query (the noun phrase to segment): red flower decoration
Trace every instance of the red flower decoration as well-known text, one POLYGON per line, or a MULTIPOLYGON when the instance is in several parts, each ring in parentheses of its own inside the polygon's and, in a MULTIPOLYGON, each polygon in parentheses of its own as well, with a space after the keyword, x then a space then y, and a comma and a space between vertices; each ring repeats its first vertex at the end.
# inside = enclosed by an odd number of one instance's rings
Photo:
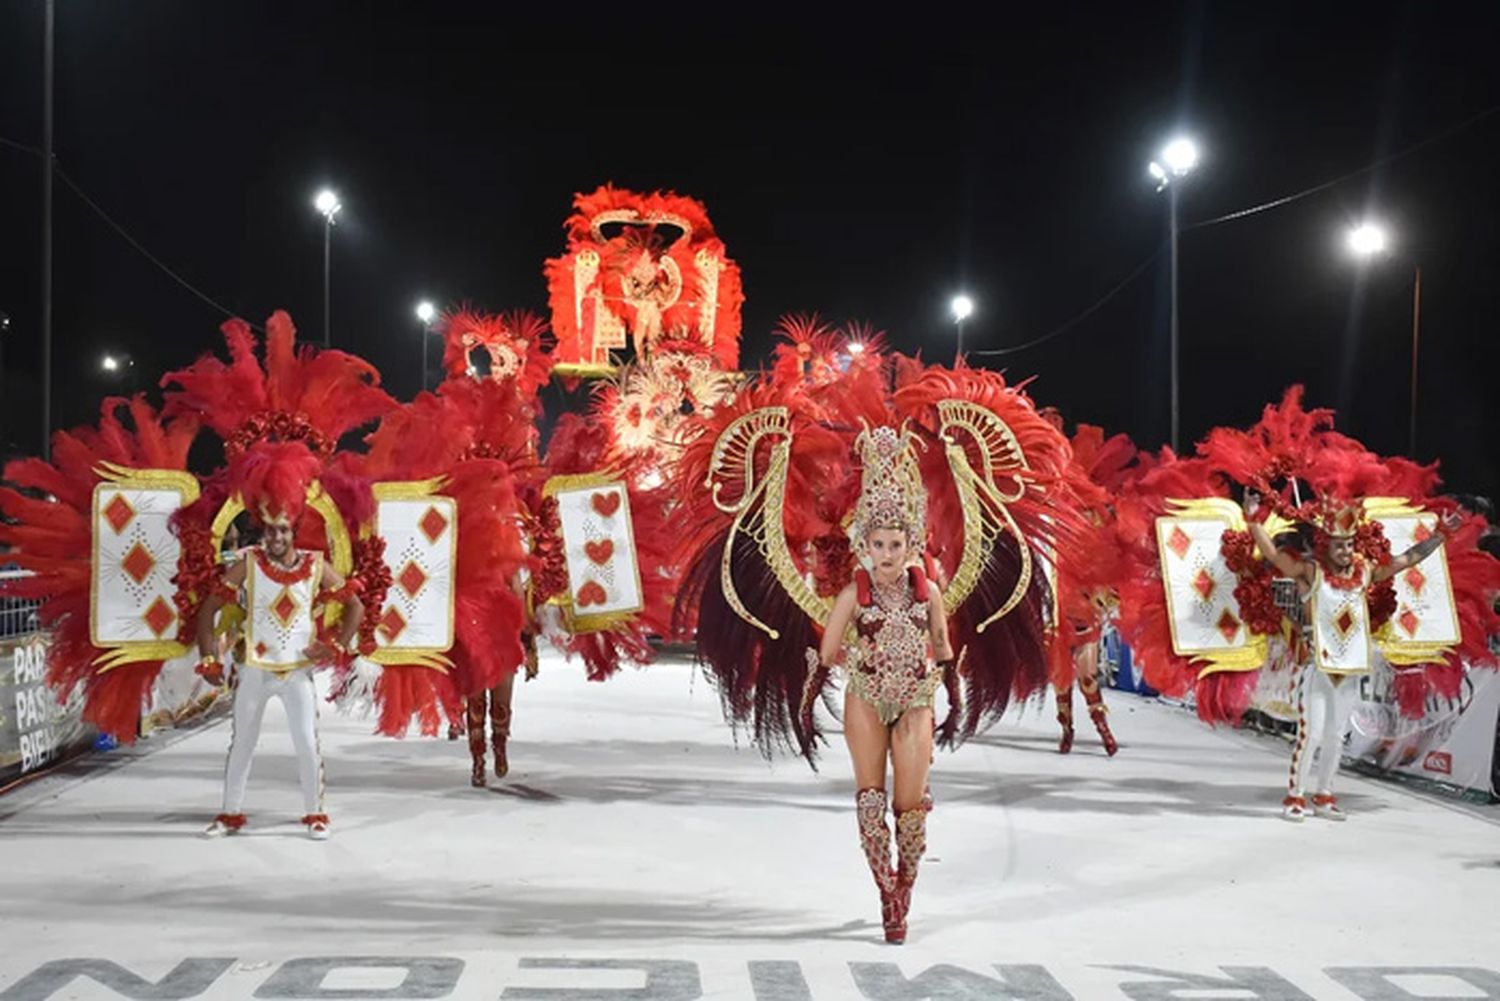
POLYGON ((306 414, 269 410, 255 413, 240 424, 228 437, 225 442, 226 457, 233 457, 260 442, 271 440, 286 442, 295 441, 305 442, 311 450, 323 456, 331 456, 335 449, 336 443, 314 428, 306 414))

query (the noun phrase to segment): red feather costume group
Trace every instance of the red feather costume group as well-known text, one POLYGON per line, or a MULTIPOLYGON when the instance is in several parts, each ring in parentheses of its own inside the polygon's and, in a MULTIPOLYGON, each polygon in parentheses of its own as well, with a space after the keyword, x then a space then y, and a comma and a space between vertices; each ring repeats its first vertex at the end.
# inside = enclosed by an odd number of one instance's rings
MULTIPOLYGON (((955 662, 940 673, 948 707, 936 724, 937 743, 954 747, 1053 683, 1069 749, 1073 679, 1077 676, 1110 754, 1115 753, 1094 671, 1074 666, 1114 617, 1153 689, 1195 698, 1205 721, 1239 722, 1273 639, 1304 660, 1299 622, 1235 511, 1238 490, 1254 487, 1280 522, 1326 526, 1329 513, 1352 511, 1360 561, 1377 566, 1393 557, 1384 526, 1429 535, 1441 510, 1434 468, 1374 456, 1291 393, 1250 430, 1215 429, 1190 457, 1138 453, 1127 439, 1080 425, 1071 441, 1021 386, 987 370, 931 365, 889 352, 873 331, 790 318, 768 369, 746 379, 737 374, 742 284, 699 202, 605 188, 576 200, 564 255, 546 263, 552 319, 458 311, 443 317, 445 380, 405 405, 386 395, 372 366, 347 353, 298 345, 286 313, 267 321, 263 356, 242 320, 223 325, 228 361, 209 356, 162 379, 166 403, 159 413, 142 399, 106 401, 98 426, 56 435, 53 461, 24 460, 7 467, 0 538, 34 576, 6 585, 9 593, 39 598, 52 641, 49 677, 60 699, 82 687, 89 721, 129 741, 158 671, 189 656, 198 608, 219 589, 219 540, 238 509, 302 511, 297 547, 325 554, 348 582, 327 607, 358 593, 367 611, 352 649, 334 661, 336 696, 374 704, 381 734, 466 725, 482 783, 485 717, 492 722, 497 771, 505 774, 511 679, 531 662, 539 635, 580 657, 593 680, 653 658, 651 638, 692 640, 732 722, 745 726, 762 749, 791 748, 813 761, 822 737, 816 706, 828 696, 828 665, 808 661, 834 596, 862 574, 854 522, 871 472, 864 443, 888 428, 900 448, 884 475, 925 511, 915 586, 942 594, 955 662), (538 438, 542 386, 600 376, 591 415, 561 414, 545 449, 538 438), (125 546, 133 516, 107 497, 170 507, 144 558, 125 546), (204 477, 187 472, 189 447, 205 428, 223 444, 224 463, 204 477), (107 550, 120 565, 102 568, 91 554, 111 530, 121 537, 107 550), (112 614, 140 620, 110 633, 99 625, 112 614), (634 361, 618 369, 612 352, 634 345, 634 361), (350 433, 373 424, 360 448, 345 446, 350 433)), ((1403 710, 1417 712, 1427 692, 1450 693, 1467 668, 1496 666, 1489 650, 1500 565, 1474 548, 1484 523, 1469 514, 1446 541, 1441 579, 1423 569, 1362 593, 1369 632, 1396 670, 1393 688, 1403 710), (1430 632, 1429 618, 1451 608, 1453 629, 1430 632)), ((878 880, 885 898, 913 879, 921 847, 878 880)))

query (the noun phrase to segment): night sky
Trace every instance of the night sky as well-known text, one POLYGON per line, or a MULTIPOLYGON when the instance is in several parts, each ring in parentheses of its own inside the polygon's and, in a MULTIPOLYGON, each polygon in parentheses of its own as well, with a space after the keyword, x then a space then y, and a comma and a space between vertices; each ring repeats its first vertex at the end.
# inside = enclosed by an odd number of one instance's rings
MULTIPOLYGON (((333 184, 345 203, 333 245, 333 343, 373 360, 398 398, 410 398, 421 378, 416 300, 546 311, 542 260, 561 251, 572 194, 608 182, 640 190, 671 189, 703 199, 746 284, 744 368, 766 359, 775 320, 789 311, 874 323, 899 349, 946 361, 954 349, 947 299, 962 288, 979 304, 965 335, 970 350, 998 350, 1038 338, 1080 314, 1164 245, 1167 205, 1144 171, 1166 137, 1184 127, 1205 147, 1204 163, 1181 191, 1185 226, 1312 187, 1441 134, 1500 104, 1499 7, 1492 3, 1082 4, 994 16, 931 5, 894 5, 878 21, 869 12, 767 20, 759 5, 587 7, 490 3, 205 3, 200 0, 57 0, 56 147, 58 166, 151 252, 222 305, 256 322, 286 307, 309 340, 321 335, 322 221, 310 204, 319 186, 333 184)), ((1342 427, 1382 454, 1406 451, 1413 266, 1423 267, 1420 459, 1441 458, 1451 490, 1500 494, 1496 368, 1500 322, 1500 113, 1315 195, 1235 222, 1186 230, 1181 243, 1182 437, 1191 441, 1216 424, 1246 425, 1291 382, 1306 383, 1311 403, 1339 408, 1342 427), (1343 230, 1369 213, 1392 227, 1396 252, 1363 270, 1342 250, 1343 230)), ((217 344, 221 315, 145 260, 59 181, 55 198, 55 424, 91 420, 103 395, 130 387, 99 372, 103 351, 129 352, 138 389, 217 344)), ((1032 349, 974 360, 1035 380, 1035 398, 1153 447, 1167 440, 1167 256, 1163 253, 1116 297, 1069 331, 1032 349)), ((0 308, 13 319, 4 343, 0 440, 8 450, 36 450, 40 441, 40 161, 0 146, 0 308)), ((0 138, 35 147, 41 142, 42 0, 0 4, 0 138)))

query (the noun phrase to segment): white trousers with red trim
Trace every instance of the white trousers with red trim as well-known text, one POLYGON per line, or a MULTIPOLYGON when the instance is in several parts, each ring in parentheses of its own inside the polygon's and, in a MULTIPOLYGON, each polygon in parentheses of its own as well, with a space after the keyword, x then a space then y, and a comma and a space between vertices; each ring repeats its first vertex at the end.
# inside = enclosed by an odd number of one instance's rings
POLYGON ((1297 687, 1298 731, 1292 756, 1289 780, 1289 795, 1302 797, 1309 789, 1307 782, 1312 763, 1317 758, 1317 784, 1313 792, 1323 794, 1332 792, 1332 783, 1341 759, 1344 737, 1359 691, 1359 679, 1354 676, 1342 676, 1342 680, 1335 684, 1340 676, 1331 676, 1312 665, 1306 665, 1297 687))
POLYGON ((280 675, 256 668, 242 666, 237 669, 234 691, 231 738, 226 771, 223 813, 242 814, 247 784, 266 706, 273 697, 280 698, 287 715, 291 738, 296 753, 305 814, 323 814, 324 777, 318 737, 318 697, 311 668, 302 668, 280 675))

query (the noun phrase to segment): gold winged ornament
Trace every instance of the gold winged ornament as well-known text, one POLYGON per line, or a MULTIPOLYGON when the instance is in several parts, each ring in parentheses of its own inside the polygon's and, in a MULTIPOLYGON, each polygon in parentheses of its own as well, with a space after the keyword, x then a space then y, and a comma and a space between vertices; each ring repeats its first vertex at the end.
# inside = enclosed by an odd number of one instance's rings
MULTIPOLYGON (((827 620, 833 601, 817 593, 795 560, 783 526, 792 441, 791 417, 785 406, 756 409, 732 422, 716 439, 705 484, 721 512, 736 515, 720 559, 720 582, 729 605, 746 621, 775 639, 780 632, 754 615, 739 596, 733 580, 732 559, 736 537, 742 535, 753 541, 781 586, 803 612, 819 624, 827 620), (755 459, 764 442, 770 442, 763 475, 756 475, 755 459)), ((1011 429, 993 413, 968 401, 950 400, 939 404, 939 435, 961 504, 963 543, 956 571, 943 591, 944 607, 956 608, 968 600, 998 539, 1007 532, 1016 539, 1023 567, 1005 601, 984 616, 979 631, 1013 611, 1031 584, 1033 564, 1030 549, 1007 506, 1024 496, 1029 484, 1025 456, 1011 429), (978 469, 970 460, 971 448, 978 459, 978 469)), ((916 451, 922 440, 905 424, 901 428, 865 426, 853 443, 861 460, 862 486, 848 529, 855 552, 860 554, 869 525, 891 523, 895 516, 919 539, 926 541, 926 492, 916 451)))

